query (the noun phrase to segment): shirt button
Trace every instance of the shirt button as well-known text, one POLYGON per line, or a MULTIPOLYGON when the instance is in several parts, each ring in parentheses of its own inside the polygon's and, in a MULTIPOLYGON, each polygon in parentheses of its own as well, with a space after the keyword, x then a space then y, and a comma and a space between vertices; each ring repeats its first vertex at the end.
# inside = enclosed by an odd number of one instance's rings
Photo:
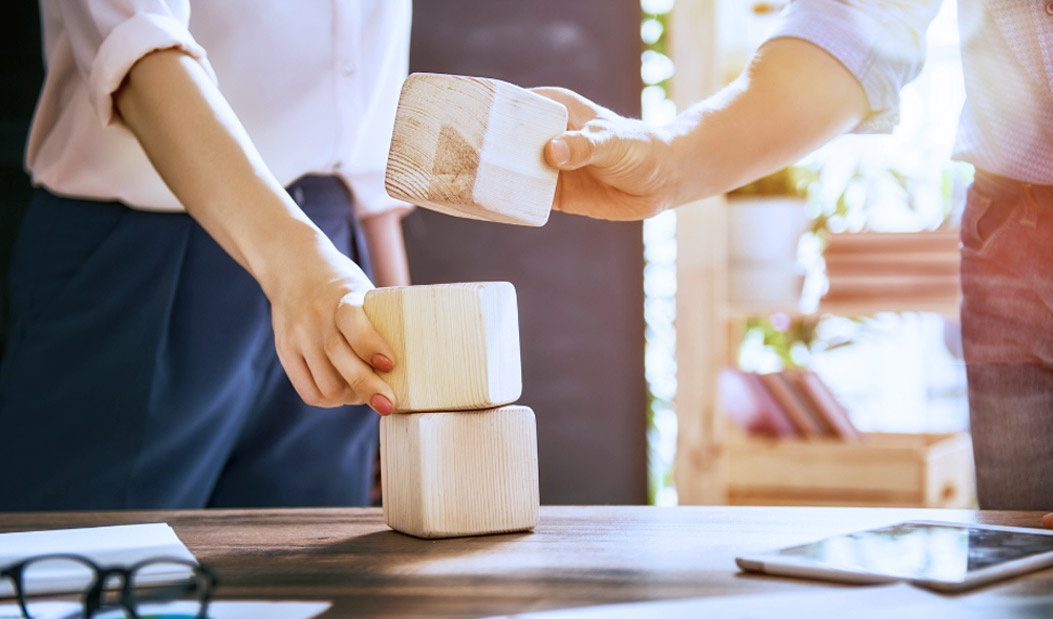
POLYGON ((1045 9, 1048 15, 1053 15, 1053 2, 1049 2, 1045 5, 1045 9))
MULTIPOLYGON (((341 67, 343 74, 349 76, 354 73, 354 69, 350 62, 344 62, 341 67)), ((1053 7, 1053 3, 1051 3, 1050 7, 1053 7)))

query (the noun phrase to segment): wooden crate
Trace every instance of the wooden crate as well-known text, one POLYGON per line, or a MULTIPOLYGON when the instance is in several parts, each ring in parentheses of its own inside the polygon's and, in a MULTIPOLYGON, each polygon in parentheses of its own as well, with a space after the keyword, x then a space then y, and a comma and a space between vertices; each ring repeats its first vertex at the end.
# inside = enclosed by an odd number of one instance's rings
POLYGON ((735 505, 793 505, 969 508, 976 506, 970 436, 965 433, 941 434, 892 434, 870 433, 859 443, 824 440, 761 439, 753 438, 732 441, 727 446, 729 503, 735 505))

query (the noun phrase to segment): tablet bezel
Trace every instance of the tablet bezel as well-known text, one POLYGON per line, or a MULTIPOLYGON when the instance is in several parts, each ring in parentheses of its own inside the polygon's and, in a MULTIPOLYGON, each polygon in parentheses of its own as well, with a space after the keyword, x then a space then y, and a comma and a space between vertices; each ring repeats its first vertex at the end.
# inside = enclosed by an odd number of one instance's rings
POLYGON ((962 530, 974 529, 1044 535, 1053 538, 1053 530, 971 523, 925 520, 908 520, 830 536, 761 553, 752 553, 736 557, 736 563, 743 571, 852 583, 871 584, 904 581, 941 591, 957 591, 972 588, 1053 565, 1053 550, 988 566, 972 571, 967 571, 961 580, 926 578, 917 578, 906 575, 847 569, 806 558, 777 554, 782 550, 821 542, 835 538, 881 530, 903 525, 920 525, 950 527, 962 530))

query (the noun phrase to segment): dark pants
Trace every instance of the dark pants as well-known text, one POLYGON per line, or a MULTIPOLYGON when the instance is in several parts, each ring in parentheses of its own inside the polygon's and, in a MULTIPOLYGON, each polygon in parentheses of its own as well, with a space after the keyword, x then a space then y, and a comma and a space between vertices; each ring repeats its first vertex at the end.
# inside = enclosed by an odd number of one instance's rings
MULTIPOLYGON (((0 369, 0 510, 195 508, 210 506, 307 506, 368 504, 376 446, 377 416, 366 407, 311 408, 298 399, 276 356, 268 302, 256 282, 187 215, 136 211, 119 204, 66 199, 39 189, 31 203, 14 250, 11 275, 11 335, 0 369)), ((365 248, 358 239, 348 193, 337 179, 309 176, 290 187, 290 193, 340 248, 367 269, 365 248)))
POLYGON ((1031 186, 977 171, 962 221, 962 324, 979 502, 981 508, 1053 510, 1053 187, 1031 186))

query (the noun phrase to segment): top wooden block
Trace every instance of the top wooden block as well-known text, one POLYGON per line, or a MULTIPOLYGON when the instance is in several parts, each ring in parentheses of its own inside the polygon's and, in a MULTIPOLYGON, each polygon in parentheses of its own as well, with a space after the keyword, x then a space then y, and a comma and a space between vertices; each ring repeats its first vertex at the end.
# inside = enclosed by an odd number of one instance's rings
POLYGON ((549 140, 567 129, 567 109, 555 101, 500 80, 416 72, 407 78, 402 89, 395 122, 386 174, 386 189, 391 196, 450 215, 497 222, 539 226, 547 222, 554 196, 558 172, 544 160, 543 149, 549 140))
POLYGON ((483 409, 512 403, 520 397, 522 389, 517 303, 515 289, 508 281, 381 288, 366 293, 363 309, 373 326, 392 348, 396 358, 396 367, 391 373, 378 373, 391 387, 396 399, 394 412, 449 411, 483 409))

